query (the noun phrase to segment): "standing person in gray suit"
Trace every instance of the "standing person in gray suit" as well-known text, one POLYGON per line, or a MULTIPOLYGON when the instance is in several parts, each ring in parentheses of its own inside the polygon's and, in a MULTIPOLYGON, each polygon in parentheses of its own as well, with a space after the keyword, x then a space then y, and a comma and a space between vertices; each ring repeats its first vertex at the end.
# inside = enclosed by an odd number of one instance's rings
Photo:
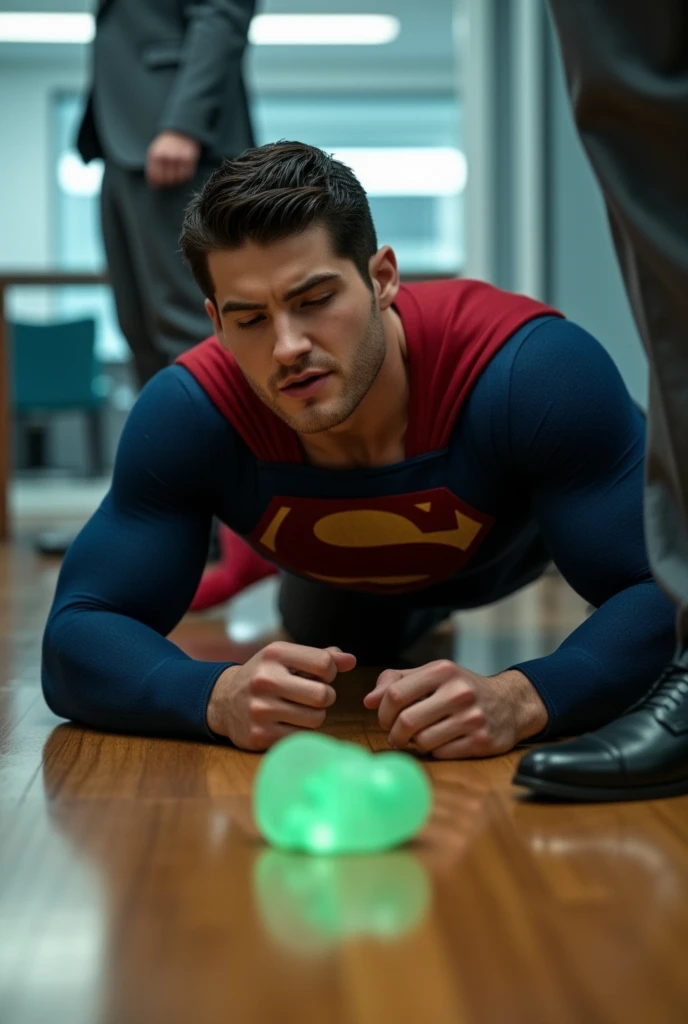
POLYGON ((99 0, 93 49, 93 82, 78 137, 78 149, 85 162, 101 156, 105 162, 101 204, 103 238, 120 327, 132 353, 139 387, 180 353, 209 334, 210 327, 201 296, 180 256, 178 241, 185 205, 224 157, 233 157, 254 144, 241 65, 256 0, 112 0, 99 0))
POLYGON ((617 720, 574 741, 529 752, 519 766, 515 780, 544 795, 593 800, 618 800, 668 796, 688 792, 688 2, 679 0, 549 0, 562 51, 578 131, 603 192, 625 284, 650 363, 649 426, 645 502, 645 522, 648 552, 655 576, 676 605, 678 641, 675 658, 644 699, 617 720))

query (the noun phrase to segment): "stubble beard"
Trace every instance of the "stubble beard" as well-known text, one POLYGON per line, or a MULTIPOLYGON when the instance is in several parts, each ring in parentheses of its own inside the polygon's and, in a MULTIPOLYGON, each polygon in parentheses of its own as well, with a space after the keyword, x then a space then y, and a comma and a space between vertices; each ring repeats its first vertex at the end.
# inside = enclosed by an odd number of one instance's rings
MULTIPOLYGON (((252 379, 247 377, 248 383, 263 403, 290 427, 299 433, 305 434, 318 433, 334 428, 347 420, 363 399, 374 382, 384 362, 386 349, 383 326, 379 311, 373 298, 369 320, 365 331, 354 352, 350 371, 334 408, 322 409, 316 397, 306 401, 300 416, 292 416, 252 379)), ((325 370, 339 370, 338 365, 333 361, 328 365, 320 361, 311 368, 325 370)), ((307 362, 301 368, 294 368, 292 372, 299 374, 310 368, 307 362)))

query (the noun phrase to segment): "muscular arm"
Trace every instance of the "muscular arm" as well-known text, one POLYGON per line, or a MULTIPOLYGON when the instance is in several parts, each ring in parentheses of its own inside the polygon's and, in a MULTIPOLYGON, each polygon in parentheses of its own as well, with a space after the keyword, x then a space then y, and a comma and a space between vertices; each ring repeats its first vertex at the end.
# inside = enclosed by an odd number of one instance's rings
POLYGON ((160 131, 171 130, 188 135, 209 146, 214 138, 213 126, 217 116, 220 99, 224 94, 227 80, 232 78, 237 84, 237 101, 239 96, 241 61, 246 44, 251 20, 255 10, 256 0, 201 0, 190 6, 190 20, 183 46, 179 68, 165 106, 159 126, 160 131))
POLYGON ((528 485, 533 509, 553 560, 572 587, 597 609, 553 654, 514 666, 532 680, 550 714, 547 735, 576 733, 615 717, 645 692, 672 654, 674 609, 651 577, 644 543, 642 517, 645 425, 610 358, 593 337, 567 321, 549 320, 537 326, 521 346, 512 366, 508 413, 507 457, 512 472, 528 485))
POLYGON ((211 518, 210 469, 206 457, 210 442, 203 417, 210 417, 211 432, 213 409, 199 404, 194 381, 186 386, 184 371, 176 367, 159 374, 142 393, 127 422, 120 444, 110 493, 70 548, 63 565, 43 641, 42 685, 47 702, 55 713, 97 728, 126 732, 210 737, 206 722, 206 704, 217 677, 229 663, 212 663, 191 659, 165 638, 187 610, 205 563, 211 518))

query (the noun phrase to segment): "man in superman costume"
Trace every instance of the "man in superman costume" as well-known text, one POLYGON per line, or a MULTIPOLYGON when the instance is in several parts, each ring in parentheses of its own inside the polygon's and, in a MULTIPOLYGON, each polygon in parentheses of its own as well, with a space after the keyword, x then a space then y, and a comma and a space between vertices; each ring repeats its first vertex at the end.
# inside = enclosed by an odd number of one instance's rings
POLYGON ((181 246, 202 291, 216 334, 152 379, 139 398, 122 435, 111 491, 71 548, 62 569, 44 640, 43 687, 53 711, 96 728, 221 739, 259 751, 295 729, 319 728, 336 697, 335 678, 362 660, 384 668, 365 704, 377 710, 391 745, 453 758, 498 754, 531 737, 577 733, 608 721, 645 693, 673 650, 673 607, 650 577, 642 532, 644 423, 607 354, 593 338, 549 307, 473 280, 400 285, 394 252, 378 246, 365 194, 350 170, 313 147, 284 142, 248 151, 217 170, 187 211, 181 246), (446 660, 405 670, 396 667, 405 648, 452 611, 492 603, 534 581, 552 562, 596 611, 552 653, 485 678, 446 660), (271 643, 243 666, 192 660, 165 638, 189 607, 201 577, 213 514, 256 552, 238 571, 248 581, 265 559, 283 571, 279 606, 290 642, 271 643))

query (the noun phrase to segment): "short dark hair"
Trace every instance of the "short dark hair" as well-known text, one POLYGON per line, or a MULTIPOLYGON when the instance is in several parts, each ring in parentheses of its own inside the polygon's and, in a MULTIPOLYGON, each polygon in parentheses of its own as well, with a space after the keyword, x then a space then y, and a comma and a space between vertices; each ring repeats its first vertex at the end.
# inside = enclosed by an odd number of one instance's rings
POLYGON ((321 224, 328 230, 334 254, 353 262, 368 287, 373 291, 367 263, 378 249, 376 234, 365 191, 351 169, 320 149, 298 142, 283 140, 247 150, 235 158, 226 160, 209 178, 200 193, 195 195, 186 209, 180 243, 183 255, 203 293, 214 302, 214 286, 208 267, 208 252, 238 248, 251 241, 261 245, 270 244, 304 231, 315 224, 321 224))

